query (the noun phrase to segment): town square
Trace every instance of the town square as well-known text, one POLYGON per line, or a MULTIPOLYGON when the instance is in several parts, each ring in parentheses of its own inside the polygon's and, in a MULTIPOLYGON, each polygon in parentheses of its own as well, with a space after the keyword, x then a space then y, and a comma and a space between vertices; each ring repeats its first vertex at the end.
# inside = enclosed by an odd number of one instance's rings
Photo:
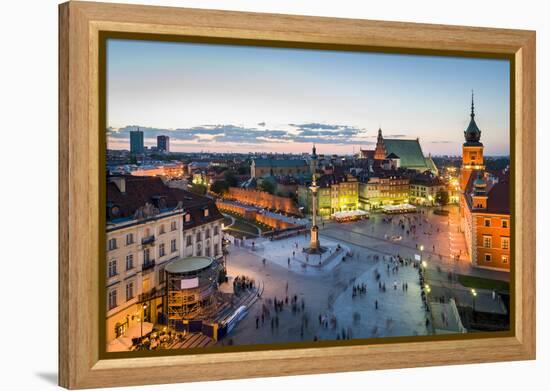
MULTIPOLYGON (((166 107, 139 111, 127 108, 127 101, 139 106, 143 103, 118 85, 112 91, 106 152, 106 256, 100 267, 104 282, 106 352, 181 350, 190 351, 213 348, 339 343, 371 343, 380 338, 387 340, 497 332, 510 330, 510 273, 513 269, 511 227, 509 130, 506 124, 508 102, 499 100, 507 84, 477 79, 486 74, 507 76, 507 63, 496 61, 469 64, 468 73, 476 76, 476 90, 457 84, 456 64, 449 58, 435 63, 453 101, 437 101, 438 84, 423 72, 426 59, 421 56, 383 56, 373 53, 349 58, 342 52, 332 59, 314 51, 255 49, 263 55, 284 57, 292 84, 276 84, 276 70, 266 70, 274 79, 265 79, 272 91, 288 88, 270 107, 258 105, 259 114, 248 109, 257 87, 253 77, 260 60, 255 51, 239 53, 241 60, 225 69, 239 83, 226 86, 234 95, 221 99, 227 91, 210 90, 205 80, 203 95, 193 96, 177 88, 172 92, 193 107, 182 114, 171 95, 160 98, 166 107), (299 65, 317 55, 327 63, 340 60, 356 78, 374 87, 384 98, 371 100, 372 110, 352 109, 373 97, 340 74, 333 82, 314 72, 309 76, 339 92, 343 88, 351 106, 341 106, 334 100, 310 102, 288 93, 298 84, 312 88, 299 65), (434 110, 403 91, 388 92, 378 81, 383 79, 409 83, 418 95, 430 85, 429 103, 442 109, 434 110), (415 77, 403 71, 409 67, 418 70, 415 77), (306 114, 312 108, 319 121, 306 114), (232 99, 236 100, 230 111, 226 105, 232 99), (404 106, 392 107, 392 101, 402 102, 404 106), (391 110, 400 110, 406 121, 391 110)), ((139 75, 151 74, 138 67, 127 75, 121 65, 134 69, 119 52, 151 50, 139 43, 113 39, 109 44, 108 74, 152 94, 157 90, 139 75)), ((177 73, 189 65, 180 57, 196 55, 204 64, 204 73, 194 75, 201 81, 214 65, 204 59, 234 52, 222 46, 180 44, 158 47, 172 61, 163 65, 177 73)))

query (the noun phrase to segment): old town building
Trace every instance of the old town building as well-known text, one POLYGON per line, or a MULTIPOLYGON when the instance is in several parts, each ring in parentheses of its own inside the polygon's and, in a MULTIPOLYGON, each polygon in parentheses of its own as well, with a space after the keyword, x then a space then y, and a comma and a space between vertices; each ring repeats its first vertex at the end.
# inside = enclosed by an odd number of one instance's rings
POLYGON ((419 205, 432 206, 436 204, 438 192, 446 191, 446 185, 441 179, 430 172, 426 172, 415 175, 410 181, 409 200, 410 203, 419 205))
MULTIPOLYGON (((316 199, 317 201, 317 211, 320 216, 328 216, 337 212, 358 210, 359 204, 358 200, 359 190, 359 184, 357 178, 349 174, 327 174, 317 178, 317 184, 319 187, 316 199)), ((298 201, 306 213, 310 213, 312 209, 312 201, 311 192, 308 187, 309 183, 305 183, 298 187, 298 201)))
POLYGON ((359 205, 362 210, 369 210, 379 208, 385 205, 391 205, 407 203, 409 198, 409 177, 404 174, 402 170, 380 170, 373 173, 369 173, 360 177, 359 190, 359 205))
POLYGON ((372 160, 375 166, 380 166, 385 165, 394 169, 400 167, 413 170, 420 172, 430 171, 437 176, 438 170, 430 156, 426 158, 423 153, 420 144, 419 139, 394 139, 384 138, 379 128, 376 146, 374 150, 360 150, 359 159, 365 159, 372 160))
POLYGON ((155 323, 163 320, 165 279, 164 267, 171 261, 186 256, 203 256, 217 258, 222 256, 222 239, 221 224, 223 217, 211 200, 183 190, 167 187, 159 177, 114 176, 108 178, 107 188, 106 265, 106 289, 107 341, 113 340, 129 328, 144 321, 155 323))
POLYGON ((481 133, 475 121, 474 102, 472 93, 471 119, 468 127, 464 133, 465 139, 463 146, 463 159, 461 171, 461 195, 460 204, 461 228, 464 233, 469 257, 473 266, 506 271, 510 271, 510 248, 511 244, 510 233, 511 218, 510 211, 510 187, 507 176, 494 176, 485 171, 483 152, 483 145, 480 141, 481 133))
POLYGON ((257 178, 265 176, 274 176, 297 175, 310 174, 310 167, 304 159, 265 159, 261 158, 259 159, 253 159, 251 165, 251 178, 257 178))

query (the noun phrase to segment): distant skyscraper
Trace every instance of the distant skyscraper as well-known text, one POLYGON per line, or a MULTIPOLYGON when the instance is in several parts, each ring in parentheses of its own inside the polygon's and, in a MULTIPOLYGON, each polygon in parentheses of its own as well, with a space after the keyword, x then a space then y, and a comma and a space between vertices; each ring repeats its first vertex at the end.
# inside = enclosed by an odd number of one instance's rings
POLYGON ((144 152, 144 136, 143 131, 137 130, 134 131, 130 131, 130 150, 131 154, 143 154, 144 152))
POLYGON ((159 136, 157 136, 157 150, 160 152, 169 152, 169 136, 161 135, 159 136))

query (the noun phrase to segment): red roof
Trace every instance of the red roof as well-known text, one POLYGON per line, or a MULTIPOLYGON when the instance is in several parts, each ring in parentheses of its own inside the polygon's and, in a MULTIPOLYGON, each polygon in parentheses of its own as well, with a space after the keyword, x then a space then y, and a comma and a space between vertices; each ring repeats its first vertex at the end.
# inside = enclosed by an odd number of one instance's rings
POLYGON ((191 221, 192 225, 198 225, 223 218, 223 216, 216 207, 214 201, 206 197, 200 196, 191 192, 180 189, 168 187, 159 177, 124 176, 125 186, 125 193, 121 192, 116 184, 108 179, 107 188, 107 218, 109 221, 123 218, 129 218, 133 217, 136 211, 147 203, 152 204, 162 211, 172 209, 176 207, 180 201, 184 210, 191 214, 191 221), (113 206, 118 207, 118 212, 115 216, 110 212, 113 206), (204 217, 204 209, 209 209, 208 217, 204 217))

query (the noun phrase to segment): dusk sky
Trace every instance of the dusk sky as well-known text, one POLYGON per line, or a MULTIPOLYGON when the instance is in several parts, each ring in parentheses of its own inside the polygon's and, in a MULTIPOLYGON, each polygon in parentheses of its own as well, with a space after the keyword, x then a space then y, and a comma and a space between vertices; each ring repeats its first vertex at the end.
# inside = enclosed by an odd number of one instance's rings
POLYGON ((239 46, 118 40, 109 40, 107 47, 107 105, 108 147, 114 149, 129 149, 129 131, 139 127, 145 132, 145 145, 156 145, 156 135, 165 134, 171 137, 170 146, 172 151, 189 152, 206 151, 217 152, 310 152, 312 143, 316 143, 318 153, 350 154, 360 148, 372 149, 380 126, 386 138, 420 138, 424 153, 460 155, 464 129, 469 123, 471 89, 475 91, 476 121, 482 132, 481 140, 485 146, 485 155, 509 155, 509 62, 504 60, 458 58, 239 46))

